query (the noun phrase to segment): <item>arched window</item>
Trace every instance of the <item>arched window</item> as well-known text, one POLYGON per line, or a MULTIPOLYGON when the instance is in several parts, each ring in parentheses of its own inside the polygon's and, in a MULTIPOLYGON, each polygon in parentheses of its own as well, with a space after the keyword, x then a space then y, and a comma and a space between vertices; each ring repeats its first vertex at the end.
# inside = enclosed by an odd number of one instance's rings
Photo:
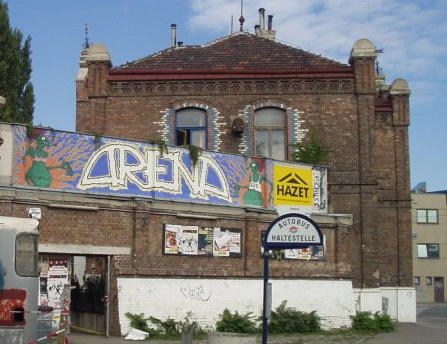
POLYGON ((285 128, 286 120, 285 111, 277 108, 270 107, 266 108, 262 108, 255 111, 254 118, 254 129, 255 151, 255 155, 258 156, 280 160, 286 160, 285 128))
POLYGON ((176 112, 176 143, 178 146, 191 145, 206 149, 206 111, 201 109, 195 108, 188 108, 184 109, 181 109, 176 112))

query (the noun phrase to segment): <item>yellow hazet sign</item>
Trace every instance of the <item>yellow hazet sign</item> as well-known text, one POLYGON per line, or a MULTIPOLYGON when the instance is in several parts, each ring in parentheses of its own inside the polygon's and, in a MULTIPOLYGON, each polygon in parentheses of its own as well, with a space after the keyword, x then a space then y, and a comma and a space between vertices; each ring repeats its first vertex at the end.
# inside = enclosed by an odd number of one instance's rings
POLYGON ((313 206, 313 177, 312 170, 292 168, 293 167, 279 166, 275 166, 274 171, 274 195, 275 205, 292 205, 313 206))

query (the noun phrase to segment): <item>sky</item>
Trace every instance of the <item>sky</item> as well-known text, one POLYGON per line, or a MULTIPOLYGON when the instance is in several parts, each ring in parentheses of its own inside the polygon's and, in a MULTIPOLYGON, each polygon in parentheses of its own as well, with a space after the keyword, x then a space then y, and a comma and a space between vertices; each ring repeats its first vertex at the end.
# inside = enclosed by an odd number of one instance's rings
POLYGON ((75 131, 75 78, 79 69, 80 53, 87 37, 90 43, 100 43, 106 46, 115 67, 156 53, 169 47, 171 43, 171 24, 177 24, 177 40, 186 45, 203 45, 239 30, 239 19, 242 9, 245 20, 244 30, 254 33, 254 26, 259 23, 258 8, 265 8, 265 15, 273 15, 273 26, 278 41, 347 64, 353 44, 360 38, 368 38, 383 52, 377 57, 388 85, 398 78, 406 79, 411 89, 410 104, 410 159, 412 188, 420 182, 427 182, 427 191, 447 190, 447 61, 447 0, 242 0, 80 0, 72 1, 50 0, 2 0, 8 2, 10 25, 32 39, 32 80, 36 98, 33 124, 47 126, 58 130, 75 131))

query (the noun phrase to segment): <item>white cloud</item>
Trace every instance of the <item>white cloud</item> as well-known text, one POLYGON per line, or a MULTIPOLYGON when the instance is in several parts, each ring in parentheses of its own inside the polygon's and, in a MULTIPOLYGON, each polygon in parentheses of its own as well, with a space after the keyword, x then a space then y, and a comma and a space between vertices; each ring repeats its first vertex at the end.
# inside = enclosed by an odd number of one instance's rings
MULTIPOLYGON (((402 77, 416 85, 426 84, 425 92, 438 93, 437 82, 442 82, 439 72, 444 73, 443 80, 447 66, 447 26, 445 18, 447 17, 447 2, 443 0, 433 0, 425 3, 415 0, 371 0, 354 2, 350 0, 244 0, 245 29, 253 32, 253 26, 259 23, 258 8, 264 7, 267 15, 274 14, 273 27, 277 32, 277 39, 303 49, 344 63, 348 62, 350 51, 356 40, 364 37, 369 39, 379 48, 384 48, 384 53, 379 55, 379 62, 390 84, 395 78, 402 77), (434 78, 430 82, 425 81, 428 75, 434 78)), ((190 22, 191 27, 200 30, 210 30, 216 33, 216 37, 228 34, 231 15, 234 15, 234 27, 238 29, 241 0, 190 0, 194 15, 190 22)))

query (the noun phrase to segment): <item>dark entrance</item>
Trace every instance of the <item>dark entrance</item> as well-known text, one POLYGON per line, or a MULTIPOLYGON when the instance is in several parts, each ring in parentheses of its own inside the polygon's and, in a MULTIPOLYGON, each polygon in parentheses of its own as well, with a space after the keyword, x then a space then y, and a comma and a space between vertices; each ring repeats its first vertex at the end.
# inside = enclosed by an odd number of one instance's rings
POLYGON ((84 330, 88 330, 103 334, 106 333, 106 323, 105 314, 106 302, 105 304, 107 274, 106 257, 102 256, 74 256, 72 262, 71 285, 72 285, 71 298, 71 323, 73 329, 84 330))
POLYGON ((434 277, 434 299, 436 303, 444 303, 445 300, 444 295, 444 278, 442 277, 434 277))

